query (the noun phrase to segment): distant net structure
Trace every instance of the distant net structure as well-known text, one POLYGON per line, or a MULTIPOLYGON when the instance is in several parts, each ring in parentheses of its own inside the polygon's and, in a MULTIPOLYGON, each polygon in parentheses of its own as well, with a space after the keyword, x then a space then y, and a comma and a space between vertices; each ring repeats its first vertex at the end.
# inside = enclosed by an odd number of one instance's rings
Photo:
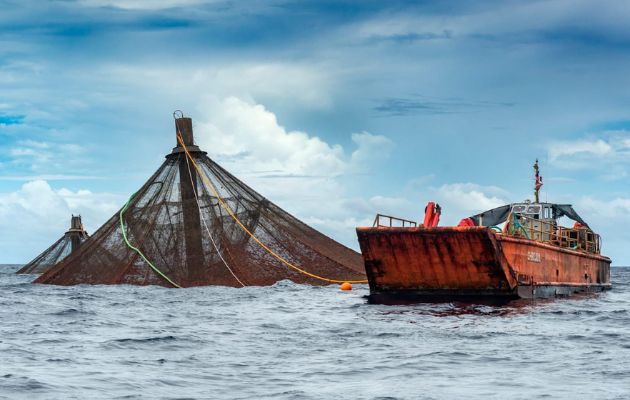
POLYGON ((80 284, 123 284, 189 287, 206 285, 243 286, 263 286, 287 279, 297 283, 324 284, 347 280, 364 280, 365 276, 361 255, 305 224, 262 196, 212 160, 194 144, 191 119, 182 116, 175 119, 178 144, 158 169, 119 212, 112 217, 78 250, 61 263, 38 278, 35 283, 67 285, 80 284))
POLYGON ((76 216, 72 215, 70 229, 59 239, 47 249, 26 265, 16 272, 19 274, 39 274, 43 273, 64 259, 79 248, 79 247, 89 236, 85 230, 82 223, 81 216, 76 216))

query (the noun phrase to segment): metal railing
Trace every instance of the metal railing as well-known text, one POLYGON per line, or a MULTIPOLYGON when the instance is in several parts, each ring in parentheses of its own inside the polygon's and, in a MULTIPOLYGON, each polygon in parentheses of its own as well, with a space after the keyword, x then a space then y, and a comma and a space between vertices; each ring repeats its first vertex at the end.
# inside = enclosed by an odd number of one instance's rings
POLYGON ((381 214, 377 214, 373 223, 373 227, 417 227, 417 222, 409 220, 391 216, 381 214), (381 223, 381 220, 385 220, 386 223, 381 223))
POLYGON ((511 215, 508 219, 506 233, 511 236, 524 236, 530 239, 555 245, 560 247, 572 249, 594 254, 600 254, 601 246, 601 237, 587 228, 568 228, 560 226, 555 222, 546 221, 528 217, 521 215, 511 215))

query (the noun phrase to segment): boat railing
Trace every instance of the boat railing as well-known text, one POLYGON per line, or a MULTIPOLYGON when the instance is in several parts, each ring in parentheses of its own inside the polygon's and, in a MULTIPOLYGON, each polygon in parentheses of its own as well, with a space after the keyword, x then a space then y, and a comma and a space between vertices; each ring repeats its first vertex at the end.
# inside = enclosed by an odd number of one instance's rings
POLYGON ((417 222, 401 218, 391 216, 382 214, 377 214, 373 223, 373 227, 417 227, 417 222))
POLYGON ((512 236, 524 236, 530 239, 551 244, 562 247, 594 254, 600 254, 601 246, 601 240, 600 235, 596 234, 586 227, 572 228, 568 228, 560 226, 554 221, 547 221, 520 215, 508 219, 509 228, 505 231, 512 236))

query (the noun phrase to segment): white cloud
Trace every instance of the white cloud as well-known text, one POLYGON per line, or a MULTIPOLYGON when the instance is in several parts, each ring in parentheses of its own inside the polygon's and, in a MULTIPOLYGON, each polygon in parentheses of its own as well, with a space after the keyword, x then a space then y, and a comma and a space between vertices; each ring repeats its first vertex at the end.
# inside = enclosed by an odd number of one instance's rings
POLYGON ((330 76, 322 65, 317 66, 282 63, 259 63, 253 64, 232 65, 228 67, 220 67, 215 72, 199 70, 195 71, 195 78, 201 81, 208 81, 212 82, 214 94, 218 91, 232 95, 240 92, 242 96, 249 95, 256 97, 270 97, 279 99, 291 97, 287 100, 293 101, 297 100, 306 104, 320 108, 328 108, 332 102, 329 91, 332 85, 330 76))
POLYGON ((615 221, 626 220, 630 220, 630 198, 619 197, 606 201, 591 197, 585 197, 580 200, 579 204, 580 208, 585 210, 590 215, 594 215, 599 220, 611 219, 615 221))
POLYGON ((358 245, 355 228, 361 226, 372 226, 377 213, 418 221, 422 218, 424 204, 416 204, 406 197, 376 196, 368 198, 358 197, 351 197, 346 193, 344 197, 332 197, 315 202, 297 211, 296 215, 300 216, 304 222, 336 239, 347 246, 358 250, 358 245))
POLYGON ((630 162, 630 132, 623 131, 607 131, 599 133, 593 139, 581 139, 549 142, 547 150, 549 162, 561 168, 570 169, 587 169, 604 171, 601 178, 605 180, 616 180, 626 176, 625 165, 630 162))
POLYGON ((232 159, 238 160, 231 166, 245 173, 256 173, 270 175, 329 178, 355 171, 369 165, 373 165, 389 156, 393 143, 386 137, 365 132, 352 134, 352 140, 358 147, 349 157, 340 145, 328 143, 320 138, 301 131, 290 131, 280 125, 274 113, 259 104, 233 97, 229 97, 222 100, 210 99, 203 109, 204 114, 196 128, 196 139, 202 148, 207 149, 215 158, 227 160, 232 159))
POLYGON ((443 185, 437 188, 425 187, 422 192, 410 191, 405 191, 394 196, 351 197, 313 204, 313 208, 319 207, 320 213, 315 215, 306 213, 305 221, 325 232, 329 232, 344 243, 356 247, 356 240, 355 227, 360 226, 371 226, 377 213, 398 217, 422 223, 424 215, 424 208, 428 201, 434 201, 440 204, 442 208, 441 226, 456 225, 461 219, 476 213, 509 203, 509 194, 503 189, 493 186, 484 186, 472 183, 455 183, 443 185))
POLYGON ((0 175, 0 181, 32 181, 36 180, 53 181, 59 181, 82 180, 98 180, 105 179, 101 176, 81 175, 59 174, 42 174, 40 175, 0 175))
MULTIPOLYGON (((421 15, 410 13, 383 13, 372 19, 358 22, 350 31, 356 37, 365 39, 401 37, 414 35, 434 39, 456 37, 496 38, 513 37, 521 33, 525 34, 524 38, 531 40, 532 32, 542 32, 555 29, 573 29, 577 26, 584 26, 583 21, 588 19, 589 23, 587 30, 604 35, 630 36, 630 31, 626 23, 630 10, 624 2, 610 2, 603 8, 588 0, 558 0, 556 1, 534 1, 518 3, 509 2, 492 7, 470 8, 461 12, 442 15, 437 19, 431 12, 421 15)), ((540 38, 541 43, 546 38, 540 38)))
POLYGON ((278 102, 283 102, 289 105, 301 104, 310 108, 325 109, 332 105, 331 91, 336 87, 333 83, 337 71, 324 64, 279 62, 271 63, 259 62, 255 63, 233 61, 226 65, 214 60, 192 66, 163 64, 158 66, 154 65, 105 64, 99 71, 103 75, 112 77, 117 84, 125 84, 132 87, 146 87, 140 89, 166 96, 177 104, 187 104, 192 93, 209 94, 220 98, 232 96, 243 99, 260 99, 271 98, 278 102))
POLYGON ((28 147, 42 149, 47 149, 51 147, 50 143, 27 139, 27 140, 18 141, 18 145, 22 145, 28 147))
POLYGON ((80 3, 89 7, 110 7, 133 10, 131 9, 146 10, 156 10, 193 5, 203 3, 207 3, 210 1, 204 0, 80 0, 80 3))
POLYGON ((352 153, 350 162, 357 172, 362 171, 366 168, 376 163, 388 159, 394 147, 394 143, 386 137, 379 135, 373 135, 367 132, 366 132, 352 134, 352 141, 357 145, 357 149, 352 153))
POLYGON ((571 141, 558 141, 551 144, 548 150, 549 161, 553 163, 560 161, 564 157, 587 155, 600 156, 598 157, 609 155, 614 151, 612 146, 603 140, 599 139, 600 140, 589 141, 585 140, 571 141))
POLYGON ((627 248, 630 241, 630 231, 626 228, 630 223, 630 198, 624 197, 618 197, 607 199, 588 196, 577 200, 576 207, 578 211, 596 233, 600 234, 602 239, 602 254, 609 256, 612 260, 613 265, 628 265, 628 259, 627 248))
POLYGON ((8 154, 13 158, 10 162, 14 165, 18 165, 22 164, 32 171, 42 172, 46 174, 50 171, 59 168, 66 168, 84 163, 87 159, 84 155, 85 149, 82 145, 67 143, 44 142, 31 140, 23 140, 17 142, 15 146, 8 149, 8 154))
POLYGON ((31 148, 24 148, 20 147, 18 148, 13 148, 9 150, 9 155, 13 157, 32 157, 42 161, 48 160, 47 152, 41 152, 31 148))
POLYGON ((365 198, 361 195, 349 192, 347 183, 357 172, 368 173, 388 157, 394 144, 386 137, 365 132, 349 134, 356 148, 351 153, 338 144, 331 144, 323 139, 305 132, 288 130, 279 123, 275 114, 260 104, 232 96, 224 99, 208 98, 201 109, 195 127, 195 138, 200 147, 208 151, 211 157, 254 189, 294 215, 345 244, 356 248, 356 236, 353 229, 358 225, 370 224, 375 213, 383 208, 393 210, 405 204, 405 200, 382 197, 365 198))
POLYGON ((261 105, 234 97, 222 99, 211 98, 203 107, 203 117, 197 120, 195 137, 199 145, 210 152, 210 156, 262 194, 301 219, 349 246, 356 247, 355 226, 371 225, 376 212, 417 221, 422 221, 425 203, 430 200, 438 201, 444 208, 443 224, 453 224, 463 217, 508 203, 508 193, 501 188, 470 183, 453 183, 426 190, 426 182, 435 178, 431 175, 422 178, 424 191, 419 192, 403 189, 407 194, 381 195, 366 197, 361 193, 349 193, 346 183, 357 172, 367 172, 385 162, 395 145, 386 137, 365 132, 351 134, 352 142, 358 147, 350 153, 341 146, 330 144, 318 137, 302 132, 288 130, 281 125, 274 114, 261 105))
POLYGON ((480 212, 500 206, 509 203, 506 192, 498 187, 490 186, 483 186, 471 183, 455 183, 451 184, 445 184, 436 189, 435 195, 437 199, 442 205, 445 210, 451 207, 457 211, 474 212, 480 212))
POLYGON ((64 188, 55 190, 45 180, 36 180, 24 183, 19 190, 8 193, 0 193, 0 248, 12 248, 11 254, 15 259, 1 259, 0 263, 7 262, 26 262, 49 246, 65 232, 69 226, 71 214, 81 214, 87 230, 91 233, 112 216, 122 203, 123 199, 119 196, 106 193, 95 193, 85 190, 72 191, 64 188))

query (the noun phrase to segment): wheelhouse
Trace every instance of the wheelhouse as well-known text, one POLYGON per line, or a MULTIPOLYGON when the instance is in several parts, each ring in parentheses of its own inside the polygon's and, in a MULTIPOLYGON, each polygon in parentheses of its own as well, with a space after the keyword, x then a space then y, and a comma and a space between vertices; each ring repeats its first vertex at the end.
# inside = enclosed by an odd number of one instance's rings
POLYGON ((576 212, 571 205, 565 204, 541 203, 526 202, 515 203, 499 207, 470 217, 476 226, 487 226, 493 228, 497 233, 539 241, 562 247, 594 254, 600 254, 601 248, 601 239, 576 212), (567 217, 575 222, 571 227, 563 227, 557 222, 560 217, 567 217))

